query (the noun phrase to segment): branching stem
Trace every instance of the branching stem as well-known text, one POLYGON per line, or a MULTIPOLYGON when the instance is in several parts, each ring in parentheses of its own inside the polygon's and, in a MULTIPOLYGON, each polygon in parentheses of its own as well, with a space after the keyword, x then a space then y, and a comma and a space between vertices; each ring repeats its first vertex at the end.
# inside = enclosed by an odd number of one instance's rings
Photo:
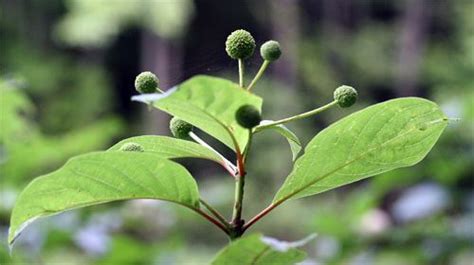
POLYGON ((218 210, 213 207, 208 203, 202 199, 200 199, 200 203, 213 214, 213 216, 217 218, 228 230, 229 228, 229 224, 227 220, 225 218, 218 210))
POLYGON ((284 201, 280 201, 274 204, 273 203, 271 204, 255 216, 243 226, 243 232, 244 232, 250 227, 266 215, 283 202, 284 201))
POLYGON ((238 59, 239 76, 239 86, 243 88, 244 88, 244 68, 243 59, 238 59))
POLYGON ((270 63, 270 61, 266 60, 265 59, 261 66, 253 80, 252 80, 250 84, 247 88, 248 91, 252 90, 251 89, 255 84, 261 77, 270 63))
POLYGON ((202 216, 209 221, 226 233, 228 235, 230 234, 229 229, 224 225, 217 220, 200 209, 198 208, 190 208, 193 210, 197 213, 202 216))
POLYGON ((262 129, 289 122, 301 119, 317 114, 326 110, 336 105, 337 105, 337 101, 332 101, 332 102, 325 105, 321 107, 314 109, 310 111, 306 112, 293 116, 269 123, 262 125, 257 126, 255 129, 256 132, 262 130, 262 129))

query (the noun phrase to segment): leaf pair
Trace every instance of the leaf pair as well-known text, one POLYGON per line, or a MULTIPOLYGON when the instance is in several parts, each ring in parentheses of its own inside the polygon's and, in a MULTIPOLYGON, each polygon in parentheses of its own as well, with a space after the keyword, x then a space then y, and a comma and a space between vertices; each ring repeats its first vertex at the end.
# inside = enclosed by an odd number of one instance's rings
MULTIPOLYGON (((196 183, 188 171, 178 164, 167 159, 183 157, 203 158, 222 163, 222 159, 212 151, 195 143, 162 136, 143 136, 122 141, 108 151, 83 155, 72 159, 56 172, 34 179, 21 194, 12 213, 9 240, 10 245, 25 226, 38 217, 47 216, 76 208, 120 200, 147 198, 171 201, 193 209, 199 209, 199 195, 196 183), (132 141, 144 147, 145 153, 121 152, 115 151, 124 143, 132 141)), ((418 98, 402 98, 374 105, 353 114, 335 123, 316 135, 306 147, 305 152, 295 163, 292 171, 276 195, 270 207, 275 207, 287 200, 313 195, 368 177, 397 168, 413 165, 421 160, 433 146, 446 126, 448 120, 434 102, 418 98)), ((242 104, 252 104, 260 109, 262 103, 261 99, 243 90, 231 82, 216 78, 200 76, 185 82, 174 92, 166 95, 154 103, 155 106, 196 126, 235 150, 234 140, 242 150, 248 143, 248 132, 234 121, 234 113, 242 104)), ((271 127, 289 140, 295 159, 301 148, 298 138, 283 126, 271 127)))

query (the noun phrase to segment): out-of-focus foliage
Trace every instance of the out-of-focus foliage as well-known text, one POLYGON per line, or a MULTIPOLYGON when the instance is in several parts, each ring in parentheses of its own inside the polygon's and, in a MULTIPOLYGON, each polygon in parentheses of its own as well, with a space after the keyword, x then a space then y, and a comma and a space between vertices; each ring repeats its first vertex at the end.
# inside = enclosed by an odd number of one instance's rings
MULTIPOLYGON (((0 79, 0 104, 1 108, 0 125, 0 173, 1 177, 0 196, 0 220, 9 219, 11 208, 17 193, 17 189, 21 187, 34 176, 53 169, 74 155, 101 148, 120 132, 123 127, 122 123, 118 118, 110 116, 99 121, 91 123, 76 130, 53 135, 44 134, 38 125, 33 119, 36 109, 21 87, 22 83, 15 79, 0 79)), ((4 261, 9 254, 3 250, 9 249, 3 246, 0 255, 0 261, 4 261)), ((21 257, 15 257, 11 261, 22 261, 21 257)), ((2 240, 4 235, 2 230, 2 240)))
POLYGON ((99 148, 110 141, 111 138, 118 134, 122 126, 121 122, 116 118, 110 117, 98 122, 89 124, 78 130, 57 135, 52 136, 44 135, 38 126, 32 119, 36 108, 26 96, 22 90, 13 84, 18 81, 1 79, 0 82, 0 93, 1 91, 0 104, 2 107, 2 113, 0 121, 0 134, 1 138, 0 143, 2 151, 0 155, 1 161, 0 168, 3 178, 2 183, 23 183, 33 177, 37 174, 48 170, 64 161, 72 155, 99 148))
POLYGON ((67 44, 88 47, 100 47, 110 43, 122 30, 132 25, 140 25, 154 33, 165 38, 177 38, 181 36, 193 12, 193 4, 191 0, 168 1, 144 1, 114 0, 113 2, 106 0, 70 0, 66 1, 69 12, 58 25, 56 30, 57 36, 67 44))
POLYGON ((53 133, 58 133, 70 130, 75 127, 86 126, 98 115, 104 115, 111 107, 114 97, 109 88, 110 84, 106 78, 103 70, 98 67, 84 63, 74 63, 71 58, 61 56, 61 54, 41 54, 30 47, 21 45, 17 46, 13 44, 3 47, 6 56, 2 58, 1 63, 6 65, 6 69, 10 75, 17 75, 23 89, 39 103, 35 115, 39 120, 43 131, 53 133))

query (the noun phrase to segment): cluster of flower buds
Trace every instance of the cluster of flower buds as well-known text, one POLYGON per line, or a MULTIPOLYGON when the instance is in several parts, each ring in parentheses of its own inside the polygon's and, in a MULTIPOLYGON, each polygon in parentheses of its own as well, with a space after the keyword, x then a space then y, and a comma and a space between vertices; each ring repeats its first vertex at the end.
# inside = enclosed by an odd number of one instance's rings
MULTIPOLYGON (((225 49, 227 53, 232 59, 239 60, 239 69, 241 79, 240 82, 242 87, 243 66, 240 67, 241 61, 247 59, 253 55, 256 47, 256 42, 252 35, 247 31, 242 29, 239 29, 232 32, 227 38, 225 45, 225 49)), ((262 44, 260 48, 260 54, 264 61, 261 67, 255 77, 246 89, 250 90, 263 73, 269 64, 279 59, 282 54, 280 44, 274 40, 269 40, 262 44)), ((260 111, 255 106, 249 105, 243 105, 235 112, 235 119, 238 124, 244 128, 251 129, 259 125, 262 119, 260 111)), ((155 74, 147 71, 139 74, 135 80, 135 88, 139 93, 144 94, 162 92, 159 88, 159 80, 155 74)), ((337 103, 340 107, 345 108, 352 106, 357 100, 358 94, 354 88, 349 86, 344 85, 337 88, 334 92, 334 100, 331 106, 337 103)), ((193 126, 187 122, 176 117, 170 119, 170 131, 174 137, 181 139, 190 140, 190 134, 193 130, 193 126)), ((123 145, 121 151, 135 151, 142 152, 143 148, 139 145, 132 143, 123 145)), ((318 113, 318 109, 299 115, 281 120, 281 123, 305 117, 309 114, 318 113)))

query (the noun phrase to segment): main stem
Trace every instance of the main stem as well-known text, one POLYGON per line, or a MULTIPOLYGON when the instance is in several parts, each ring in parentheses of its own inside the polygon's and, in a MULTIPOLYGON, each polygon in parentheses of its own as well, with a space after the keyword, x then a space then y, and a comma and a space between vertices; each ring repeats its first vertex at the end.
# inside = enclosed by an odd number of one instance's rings
POLYGON ((230 239, 233 240, 240 237, 243 233, 243 227, 245 222, 242 218, 243 198, 244 194, 245 176, 246 174, 244 164, 244 159, 242 153, 238 152, 237 155, 238 175, 236 180, 235 189, 235 199, 233 212, 230 232, 229 235, 230 239))

